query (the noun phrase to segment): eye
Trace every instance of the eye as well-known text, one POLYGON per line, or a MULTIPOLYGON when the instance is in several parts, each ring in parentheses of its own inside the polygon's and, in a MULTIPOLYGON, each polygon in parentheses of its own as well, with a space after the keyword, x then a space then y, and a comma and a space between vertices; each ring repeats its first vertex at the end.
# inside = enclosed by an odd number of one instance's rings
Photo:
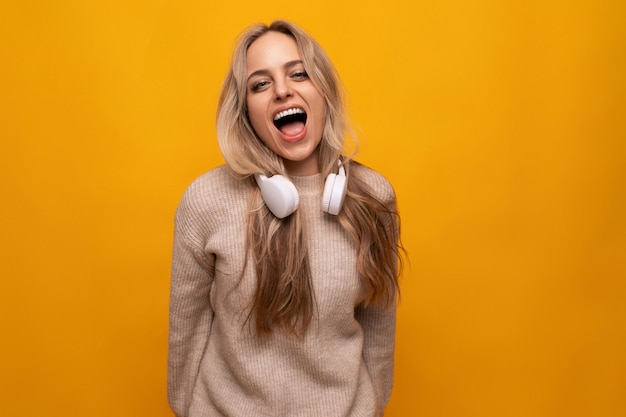
POLYGON ((301 80, 308 79, 308 75, 306 71, 302 70, 294 72, 291 76, 291 78, 295 80, 301 80))
POLYGON ((269 85, 269 81, 263 80, 262 81, 258 81, 253 83, 250 87, 251 91, 254 92, 260 91, 262 89, 268 85, 269 85))

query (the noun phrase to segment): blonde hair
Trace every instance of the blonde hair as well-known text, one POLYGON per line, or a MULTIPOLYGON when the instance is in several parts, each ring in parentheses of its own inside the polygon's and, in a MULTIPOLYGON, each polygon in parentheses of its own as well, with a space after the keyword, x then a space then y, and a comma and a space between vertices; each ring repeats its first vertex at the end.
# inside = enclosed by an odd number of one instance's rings
MULTIPOLYGON (((218 104, 217 123, 218 144, 229 168, 243 180, 253 181, 252 176, 257 173, 287 175, 282 159, 263 144, 256 134, 248 117, 246 105, 247 50, 258 38, 271 31, 286 34, 295 40, 306 72, 325 100, 326 119, 318 154, 319 167, 324 177, 337 170, 337 162, 340 158, 348 176, 348 190, 344 206, 337 219, 355 242, 357 249, 357 269, 365 290, 363 305, 391 305, 397 294, 399 234, 397 213, 390 203, 378 200, 372 193, 366 183, 351 175, 350 164, 355 162, 344 154, 345 138, 350 132, 346 118, 342 85, 333 64, 319 44, 294 24, 280 20, 270 24, 253 26, 242 34, 234 51, 231 67, 224 82, 218 104)), ((278 328, 298 335, 307 328, 313 318, 315 305, 308 253, 303 234, 302 220, 298 210, 285 219, 276 219, 266 207, 257 188, 250 202, 250 216, 248 220, 247 241, 248 249, 253 257, 257 275, 257 290, 248 318, 254 318, 257 335, 267 334, 278 328)))
POLYGON ((337 161, 344 151, 344 137, 349 128, 345 120, 342 85, 331 61, 319 44, 294 24, 284 21, 275 21, 269 26, 259 25, 249 28, 241 37, 235 49, 231 66, 224 83, 218 105, 217 124, 218 142, 222 153, 228 165, 237 175, 248 176, 257 173, 286 174, 282 160, 261 142, 254 131, 248 117, 246 103, 247 51, 251 44, 264 34, 270 31, 282 33, 292 37, 296 42, 304 67, 313 83, 323 96, 326 110, 326 120, 319 152, 320 165, 323 176, 336 170, 337 161))

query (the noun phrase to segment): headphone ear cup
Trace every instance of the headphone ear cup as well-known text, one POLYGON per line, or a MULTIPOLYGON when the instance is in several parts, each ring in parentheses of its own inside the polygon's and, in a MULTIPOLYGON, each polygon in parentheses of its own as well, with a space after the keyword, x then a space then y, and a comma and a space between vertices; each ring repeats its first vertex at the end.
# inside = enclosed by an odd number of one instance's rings
POLYGON ((347 189, 346 184, 346 175, 329 174, 326 180, 322 198, 322 211, 326 212, 333 215, 337 215, 340 211, 344 201, 347 189))
POLYGON ((262 197, 268 209, 272 212, 274 216, 281 219, 286 217, 293 213, 297 208, 299 204, 299 195, 295 185, 282 175, 275 175, 269 178, 263 175, 257 174, 255 178, 260 189, 262 197))

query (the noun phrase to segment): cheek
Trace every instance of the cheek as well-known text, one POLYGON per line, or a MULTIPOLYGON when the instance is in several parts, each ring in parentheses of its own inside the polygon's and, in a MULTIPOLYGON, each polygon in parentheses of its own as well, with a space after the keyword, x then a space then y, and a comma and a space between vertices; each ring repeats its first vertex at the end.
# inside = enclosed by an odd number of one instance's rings
POLYGON ((317 126, 323 129, 325 125, 328 118, 328 111, 323 99, 320 99, 320 101, 316 107, 316 112, 319 116, 317 119, 317 126))
POLYGON ((252 100, 247 100, 247 105, 248 117, 252 126, 258 134, 260 129, 266 129, 264 121, 265 121, 265 114, 263 110, 252 100))

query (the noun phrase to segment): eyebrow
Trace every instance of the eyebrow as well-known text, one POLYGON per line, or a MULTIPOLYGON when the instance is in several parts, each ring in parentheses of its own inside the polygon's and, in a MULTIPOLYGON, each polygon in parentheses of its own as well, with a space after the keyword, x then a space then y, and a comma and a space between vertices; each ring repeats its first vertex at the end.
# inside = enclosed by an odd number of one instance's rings
MULTIPOLYGON (((247 77, 247 81, 256 76, 263 75, 268 75, 270 71, 266 69, 262 69, 255 71, 252 73, 247 77)), ((301 60, 293 60, 285 63, 283 66, 284 69, 288 69, 303 63, 303 61, 301 60)))

